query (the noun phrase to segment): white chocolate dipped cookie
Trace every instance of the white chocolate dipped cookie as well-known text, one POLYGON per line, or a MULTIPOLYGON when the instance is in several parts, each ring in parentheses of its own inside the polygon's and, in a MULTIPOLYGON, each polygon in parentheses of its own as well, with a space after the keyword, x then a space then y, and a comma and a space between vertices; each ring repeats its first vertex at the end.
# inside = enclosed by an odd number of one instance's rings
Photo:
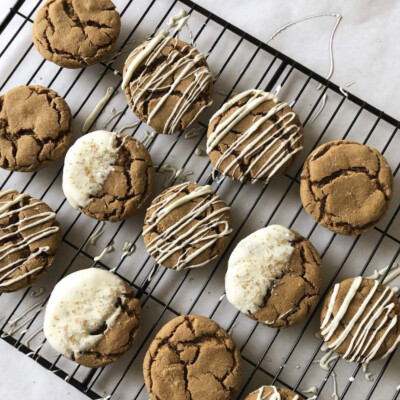
POLYGON ((159 263, 166 267, 177 270, 204 266, 221 255, 228 245, 232 230, 230 213, 230 209, 214 192, 210 185, 202 186, 189 182, 185 182, 167 189, 154 199, 146 214, 143 230, 144 241, 149 254, 159 263))
POLYGON ((272 178, 282 175, 292 164, 296 155, 303 149, 303 130, 302 125, 297 115, 287 103, 280 101, 276 95, 259 90, 252 89, 236 95, 223 105, 217 113, 211 118, 207 134, 207 152, 214 167, 214 170, 233 179, 253 183, 257 182, 268 183, 272 178))
POLYGON ((267 386, 263 386, 246 396, 244 400, 304 400, 303 398, 292 391, 285 388, 278 387, 271 385, 267 386))
POLYGON ((151 194, 154 177, 154 171, 150 155, 145 147, 138 140, 126 135, 105 131, 96 131, 85 135, 76 141, 67 153, 63 173, 63 191, 70 204, 92 218, 108 221, 119 221, 124 220, 139 212, 145 205, 151 194))
POLYGON ((11 292, 29 286, 45 275, 53 263, 56 251, 61 243, 62 236, 60 226, 55 219, 56 215, 47 204, 26 194, 21 194, 13 189, 0 191, 0 292, 11 292))
POLYGON ((91 268, 72 273, 61 280, 54 288, 46 308, 44 323, 44 333, 51 346, 58 352, 77 363, 90 367, 100 367, 115 361, 132 346, 138 334, 140 325, 140 305, 139 300, 134 298, 134 290, 120 278, 110 272, 96 268, 91 268))
POLYGON ((123 73, 122 89, 125 93, 129 105, 138 118, 149 125, 156 133, 171 134, 184 130, 197 122, 205 108, 212 104, 213 84, 213 78, 203 54, 199 53, 196 48, 178 39, 170 37, 168 31, 162 30, 151 39, 141 44, 131 53, 126 61, 123 73))
POLYGON ((254 232, 239 242, 231 254, 225 279, 225 288, 228 301, 240 311, 251 318, 267 326, 277 328, 284 328, 300 322, 306 318, 313 310, 319 301, 322 284, 322 270, 320 257, 310 241, 292 230, 280 225, 271 225, 254 232))
POLYGON ((400 303, 391 288, 370 279, 359 277, 348 279, 335 285, 328 295, 323 306, 321 316, 321 333, 329 348, 348 361, 360 363, 367 363, 379 359, 383 359, 390 355, 397 347, 400 342, 400 303))

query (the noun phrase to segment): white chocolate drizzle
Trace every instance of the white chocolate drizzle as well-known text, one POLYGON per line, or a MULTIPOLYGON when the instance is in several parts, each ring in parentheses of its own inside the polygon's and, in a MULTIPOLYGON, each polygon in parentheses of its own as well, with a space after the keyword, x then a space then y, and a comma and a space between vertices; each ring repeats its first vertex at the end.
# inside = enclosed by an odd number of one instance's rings
POLYGON ((124 139, 119 147, 117 144, 117 133, 105 131, 102 130, 89 133, 78 139, 68 151, 65 160, 63 172, 63 180, 62 185, 64 193, 71 206, 77 209, 87 206, 90 202, 92 197, 99 193, 110 172, 113 170, 113 165, 117 158, 120 149, 124 142, 124 139))
POLYGON ((193 208, 193 209, 170 226, 148 243, 146 247, 150 255, 160 264, 167 259, 177 251, 185 248, 189 248, 195 244, 201 245, 189 255, 187 249, 180 255, 174 267, 178 270, 203 266, 212 260, 201 263, 192 266, 190 262, 221 238, 229 235, 232 231, 228 222, 224 218, 224 213, 230 209, 226 206, 214 211, 199 220, 197 220, 208 208, 224 202, 215 195, 210 185, 197 187, 187 194, 178 198, 183 193, 190 183, 184 183, 175 186, 162 193, 162 197, 171 193, 171 195, 159 202, 161 194, 154 200, 154 204, 147 210, 154 210, 151 216, 144 222, 147 227, 142 233, 145 235, 154 229, 161 220, 167 216, 170 212, 195 199, 203 197, 193 208), (184 228, 193 223, 192 227, 181 233, 179 232, 186 229, 184 228), (216 231, 219 233, 212 233, 216 231))
MULTIPOLYGON (((20 239, 18 236, 20 233, 53 220, 54 221, 56 215, 53 211, 48 211, 21 218, 16 223, 12 223, 1 228, 6 232, 16 227, 17 229, 1 236, 1 240, 17 238, 16 242, 4 245, 0 250, 0 261, 6 260, 12 254, 26 248, 29 250, 30 245, 41 239, 51 235, 59 231, 59 226, 48 226, 27 235, 20 239)), ((44 266, 40 266, 28 271, 13 279, 7 279, 16 271, 21 268, 23 264, 41 254, 50 250, 49 246, 38 247, 38 248, 27 256, 7 263, 0 267, 0 287, 7 287, 36 273, 44 268, 44 266)), ((0 219, 7 218, 25 211, 29 209, 34 209, 40 204, 44 204, 40 201, 36 202, 13 209, 11 208, 23 199, 30 196, 27 194, 19 194, 16 190, 10 189, 0 192, 0 219), (5 196, 14 193, 18 195, 13 200, 1 201, 5 196)))
POLYGON ((155 132, 149 132, 147 129, 144 133, 144 136, 142 140, 141 139, 142 144, 146 147, 150 144, 152 140, 155 136, 155 132))
POLYGON ((115 323, 121 311, 121 307, 117 301, 125 296, 126 292, 125 284, 120 278, 109 272, 96 268, 91 268, 75 272, 62 279, 55 287, 47 304, 44 321, 44 333, 51 346, 60 353, 68 357, 79 356, 82 352, 92 349, 115 323), (94 333, 106 324, 106 330, 102 333, 94 333))
POLYGON ((135 123, 125 125, 121 127, 121 128, 117 130, 119 132, 117 133, 122 133, 126 130, 134 128, 139 125, 139 122, 135 122, 135 123))
POLYGON ((199 136, 204 132, 204 128, 201 126, 196 127, 192 128, 185 133, 184 137, 185 139, 189 139, 194 138, 199 136))
POLYGON ((319 116, 325 107, 326 103, 328 97, 326 93, 325 93, 322 98, 322 103, 319 109, 316 113, 314 117, 312 118, 311 123, 315 121, 319 116))
POLYGON ((135 252, 136 248, 134 242, 130 242, 128 241, 126 242, 125 242, 123 247, 122 248, 123 253, 122 254, 120 258, 120 260, 124 260, 126 257, 130 256, 135 252))
POLYGON ((94 260, 96 262, 100 261, 104 258, 106 254, 111 253, 113 251, 114 251, 113 241, 109 244, 111 245, 106 246, 98 256, 94 257, 93 261, 94 260))
POLYGON ((123 113, 123 110, 116 111, 115 107, 114 109, 113 107, 111 110, 111 117, 103 124, 102 128, 105 129, 106 129, 111 122, 117 117, 123 113))
POLYGON ((87 133, 91 125, 95 119, 96 119, 103 107, 111 97, 115 88, 113 87, 109 87, 106 92, 104 96, 98 103, 93 110, 89 115, 86 120, 82 128, 82 133, 87 133))
MULTIPOLYGON (((259 229, 240 241, 232 252, 228 262, 228 267, 225 279, 225 288, 228 301, 245 314, 255 314, 263 305, 265 296, 270 289, 273 288, 288 266, 294 249, 291 243, 294 239, 294 233, 289 229, 279 225, 271 225, 265 228, 259 229)), ((268 324, 267 320, 264 324, 268 324)))
POLYGON ((379 270, 375 269, 373 274, 367 277, 367 279, 371 279, 376 280, 383 276, 387 273, 387 275, 385 278, 382 283, 385 285, 391 282, 395 279, 400 275, 400 268, 399 264, 395 262, 391 265, 389 265, 379 270))
POLYGON ((241 120, 247 116, 262 103, 272 101, 276 104, 268 111, 266 115, 261 117, 255 122, 242 135, 237 135, 234 141, 220 156, 214 167, 214 172, 220 169, 223 162, 231 160, 222 172, 223 175, 234 174, 239 167, 240 161, 256 155, 244 171, 240 172, 238 180, 242 181, 250 176, 250 171, 255 167, 262 157, 276 145, 279 144, 251 179, 252 184, 260 180, 266 183, 274 176, 277 171, 297 153, 302 150, 302 146, 291 148, 294 144, 302 140, 299 126, 293 122, 297 115, 291 110, 287 112, 282 116, 278 117, 276 122, 271 121, 274 116, 289 105, 285 102, 281 102, 274 94, 254 89, 250 89, 232 98, 222 106, 220 110, 211 117, 211 122, 225 113, 241 99, 249 97, 247 101, 239 107, 226 119, 218 124, 207 140, 207 154, 217 149, 218 145, 241 120), (266 128, 255 136, 255 132, 268 121, 270 122, 266 128), (250 140, 241 150, 240 148, 243 144, 250 140), (291 150, 285 150, 289 146, 291 150))
MULTIPOLYGON (((375 281, 373 286, 370 290, 359 308, 340 335, 332 343, 327 346, 334 351, 346 340, 350 333, 352 333, 352 338, 343 357, 347 361, 368 363, 373 359, 388 335, 392 329, 396 328, 397 324, 397 317, 396 315, 389 321, 389 315, 395 306, 395 303, 391 301, 395 295, 390 288, 386 287, 380 296, 370 309, 366 311, 379 286, 379 282, 375 281), (375 345, 371 348, 373 342, 376 337, 379 337, 375 345), (378 326, 374 327, 375 322, 380 319, 381 320, 378 326), (387 326, 383 332, 383 326, 389 322, 387 326), (355 326, 358 326, 354 333, 352 331, 355 326)), ((336 284, 330 298, 326 314, 321 326, 321 332, 326 342, 331 339, 348 309, 362 282, 362 277, 356 277, 334 317, 332 318, 337 296, 340 288, 340 284, 336 284)), ((386 358, 396 348, 400 341, 400 336, 399 334, 392 346, 382 357, 382 359, 386 358)))

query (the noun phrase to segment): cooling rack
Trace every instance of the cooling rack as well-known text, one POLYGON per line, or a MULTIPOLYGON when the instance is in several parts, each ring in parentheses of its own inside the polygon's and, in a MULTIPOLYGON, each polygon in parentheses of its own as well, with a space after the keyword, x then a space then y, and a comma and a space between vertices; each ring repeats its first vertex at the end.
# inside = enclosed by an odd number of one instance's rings
POLYGON ((319 330, 319 306, 305 323, 285 330, 273 330, 255 323, 234 310, 225 299, 223 281, 227 259, 236 242, 253 231, 274 222, 293 228, 311 240, 322 256, 324 271, 324 297, 335 282, 358 275, 367 276, 377 269, 393 265, 399 257, 400 249, 399 138, 397 132, 400 122, 189 0, 115 0, 122 17, 123 28, 114 54, 109 61, 81 70, 66 70, 42 59, 34 48, 31 39, 32 21, 42 1, 18 0, 0 25, 0 92, 21 84, 39 84, 53 88, 68 101, 74 115, 75 137, 79 136, 86 117, 111 86, 112 94, 89 129, 122 130, 146 142, 158 170, 155 194, 162 190, 167 176, 160 173, 167 164, 180 172, 180 176, 203 184, 208 183, 232 207, 234 234, 228 248, 222 257, 207 267, 177 273, 157 266, 147 254, 141 239, 142 214, 122 223, 99 223, 72 209, 66 201, 61 190, 62 161, 37 173, 0 173, 0 188, 13 188, 44 200, 54 209, 63 228, 63 241, 54 265, 46 277, 32 288, 0 296, 0 332, 2 339, 93 399, 148 399, 141 372, 141 364, 148 345, 162 325, 175 316, 191 313, 204 315, 214 319, 230 332, 242 354, 244 371, 239 399, 262 384, 276 384, 301 393, 314 386, 310 397, 321 399, 397 399, 400 392, 398 374, 400 359, 394 352, 388 359, 372 364, 365 377, 361 366, 334 358, 325 371, 315 362, 325 354, 320 351, 323 342, 314 335, 319 330), (215 102, 194 129, 174 136, 149 135, 146 127, 133 116, 119 90, 122 68, 129 49, 162 26, 182 8, 191 14, 189 32, 182 32, 182 39, 189 41, 192 35, 199 50, 205 54, 215 78, 215 102), (54 284, 65 275, 75 270, 92 266, 112 270, 135 288, 142 305, 142 330, 134 347, 117 362, 104 368, 88 369, 55 354, 46 341, 41 330, 44 306, 54 284), (199 156, 205 147, 205 134, 210 116, 232 93, 252 87, 280 91, 280 97, 294 106, 305 126, 305 148, 291 169, 282 177, 265 186, 247 184, 211 177, 211 167, 207 156, 199 156), (317 225, 303 210, 299 198, 299 177, 302 163, 311 150, 323 142, 345 138, 359 141, 377 148, 385 155, 394 172, 396 189, 389 211, 376 227, 362 236, 346 237, 334 234, 317 225))

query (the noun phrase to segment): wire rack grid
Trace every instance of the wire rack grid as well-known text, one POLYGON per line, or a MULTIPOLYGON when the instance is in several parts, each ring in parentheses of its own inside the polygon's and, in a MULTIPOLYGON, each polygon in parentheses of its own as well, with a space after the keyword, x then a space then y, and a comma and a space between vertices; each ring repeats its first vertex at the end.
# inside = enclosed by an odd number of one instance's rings
MULTIPOLYGON (((352 276, 368 274, 398 260, 400 251, 399 194, 397 189, 388 213, 376 227, 362 236, 344 237, 329 232, 317 225, 303 210, 298 196, 301 165, 308 153, 318 145, 329 140, 346 138, 356 140, 378 148, 387 158, 394 171, 395 183, 399 186, 399 121, 372 106, 189 0, 145 0, 135 3, 131 0, 115 1, 122 16, 123 28, 117 46, 120 50, 108 61, 84 70, 66 70, 44 60, 36 53, 30 38, 33 18, 42 1, 18 0, 0 25, 1 92, 21 84, 40 84, 56 89, 67 101, 73 110, 76 132, 80 129, 85 119, 108 87, 113 87, 113 93, 92 125, 91 130, 106 125, 111 108, 121 109, 107 126, 112 131, 134 120, 119 89, 122 66, 127 55, 125 51, 162 26, 183 7, 191 14, 190 25, 197 47, 205 54, 215 77, 215 104, 206 112, 197 129, 201 135, 185 140, 185 131, 171 138, 159 135, 150 139, 147 145, 158 168, 167 163, 192 174, 189 178, 202 184, 208 183, 232 208, 235 231, 229 246, 221 258, 208 267, 177 273, 156 265, 147 254, 141 239, 142 214, 124 223, 103 225, 71 209, 64 198, 61 188, 62 162, 36 173, 24 174, 1 172, 0 187, 17 189, 42 199, 53 207, 63 228, 63 242, 54 266, 45 279, 27 290, 0 296, 0 306, 4 317, 0 322, 0 334, 3 339, 91 398, 148 399, 141 372, 143 356, 151 340, 162 325, 175 316, 191 313, 202 314, 214 319, 231 333, 242 354, 244 371, 239 399, 263 384, 278 384, 300 393, 310 386, 316 386, 318 399, 331 399, 332 393, 331 375, 335 375, 339 399, 396 399, 399 394, 397 372, 400 362, 394 353, 386 360, 374 364, 375 379, 369 383, 360 372, 361 366, 335 359, 327 372, 315 365, 322 343, 314 334, 318 330, 319 306, 304 324, 284 330, 269 329, 253 322, 234 310, 224 298, 223 278, 227 259, 236 242, 254 230, 272 223, 279 223, 295 229, 312 241, 322 256, 324 267, 324 298, 335 282, 352 276), (96 265, 112 271, 132 285, 141 301, 143 312, 141 333, 132 350, 114 364, 101 369, 89 369, 75 364, 54 353, 42 335, 43 308, 53 285, 65 275, 75 270, 96 265), (282 177, 266 185, 251 185, 218 178, 213 181, 208 158, 196 156, 196 149, 203 147, 208 118, 232 93, 251 87, 262 88, 268 91, 281 87, 280 97, 292 104, 303 120, 306 134, 305 149, 292 168, 282 177), (111 244, 115 249, 98 262, 93 258, 111 244), (89 241, 101 227, 104 231, 95 245, 89 241), (134 254, 121 259, 122 245, 134 254), (319 117, 313 119, 327 97, 327 102, 319 117)), ((140 139, 145 134, 146 128, 140 121, 129 133, 140 139)), ((155 193, 162 190, 163 177, 158 174, 155 193)))

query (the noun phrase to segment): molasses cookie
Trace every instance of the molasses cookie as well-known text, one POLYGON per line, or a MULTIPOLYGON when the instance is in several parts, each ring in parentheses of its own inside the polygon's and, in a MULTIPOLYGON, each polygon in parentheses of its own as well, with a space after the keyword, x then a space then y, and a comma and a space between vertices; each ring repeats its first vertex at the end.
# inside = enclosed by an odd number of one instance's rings
POLYGON ((139 212, 145 205, 151 194, 154 177, 154 171, 150 155, 145 147, 137 140, 127 135, 103 131, 96 131, 85 135, 76 141, 66 155, 63 173, 63 188, 65 196, 73 207, 93 218, 106 221, 119 221, 124 220, 139 212))
POLYGON ((248 90, 233 97, 211 118, 207 134, 207 152, 216 171, 233 179, 253 183, 259 181, 263 183, 268 183, 270 179, 283 174, 292 165, 296 154, 302 150, 303 140, 303 129, 297 114, 290 108, 288 104, 280 101, 276 95, 259 90, 248 90))
POLYGON ((213 79, 204 55, 200 53, 192 46, 179 40, 168 36, 168 31, 162 31, 155 36, 137 47, 129 56, 124 66, 122 88, 125 92, 129 105, 138 118, 153 128, 156 133, 172 134, 185 129, 197 122, 205 108, 212 105, 213 79))
POLYGON ((141 311, 139 300, 134 298, 134 290, 120 278, 110 272, 96 268, 91 268, 75 272, 62 279, 54 288, 46 308, 44 323, 44 333, 51 346, 58 352, 79 364, 93 368, 101 367, 117 360, 133 345, 139 332, 141 311))
POLYGON ((12 292, 31 285, 47 273, 54 260, 55 253, 61 242, 61 230, 55 218, 56 215, 47 204, 26 194, 19 194, 15 189, 0 191, 0 292, 12 292))
POLYGON ((251 393, 244 400, 261 400, 259 399, 266 400, 305 400, 295 393, 287 389, 274 386, 263 386, 251 393))
POLYGON ((325 143, 313 151, 305 161, 301 177, 300 192, 302 202, 305 209, 318 223, 336 233, 348 235, 358 235, 372 228, 384 215, 389 205, 393 190, 393 179, 392 172, 385 158, 375 149, 356 142, 344 140, 339 140, 325 143))
POLYGON ((40 54, 46 59, 62 67, 71 68, 83 68, 100 62, 109 55, 118 37, 120 30, 120 16, 111 0, 47 0, 37 13, 33 26, 33 41, 40 54))
POLYGON ((239 352, 231 338, 224 329, 215 322, 205 317, 192 315, 184 315, 176 318, 169 322, 160 330, 151 344, 144 359, 143 370, 146 386, 152 400, 191 399, 214 400, 228 400, 233 399, 236 391, 239 387, 241 378, 241 361, 239 352))
POLYGON ((267 326, 275 328, 284 328, 300 322, 306 318, 313 310, 319 301, 322 287, 322 275, 321 258, 309 240, 304 238, 296 232, 280 225, 270 225, 251 234, 239 242, 231 254, 225 279, 225 288, 228 301, 240 311, 251 318, 267 326))
POLYGON ((360 363, 368 363, 374 360, 385 358, 396 349, 400 341, 400 304, 392 289, 374 280, 356 277, 337 283, 327 296, 322 309, 321 320, 321 333, 329 348, 348 361, 360 363))
POLYGON ((62 157, 66 152, 72 137, 72 117, 70 109, 64 99, 53 90, 40 86, 32 85, 13 88, 0 97, 0 167, 9 170, 23 172, 36 171, 49 165, 62 157))
POLYGON ((200 186, 190 182, 186 182, 167 189, 154 199, 146 214, 143 229, 144 242, 149 253, 159 264, 172 269, 178 270, 203 266, 221 255, 228 245, 232 230, 230 212, 230 208, 215 194, 210 186, 200 186))

